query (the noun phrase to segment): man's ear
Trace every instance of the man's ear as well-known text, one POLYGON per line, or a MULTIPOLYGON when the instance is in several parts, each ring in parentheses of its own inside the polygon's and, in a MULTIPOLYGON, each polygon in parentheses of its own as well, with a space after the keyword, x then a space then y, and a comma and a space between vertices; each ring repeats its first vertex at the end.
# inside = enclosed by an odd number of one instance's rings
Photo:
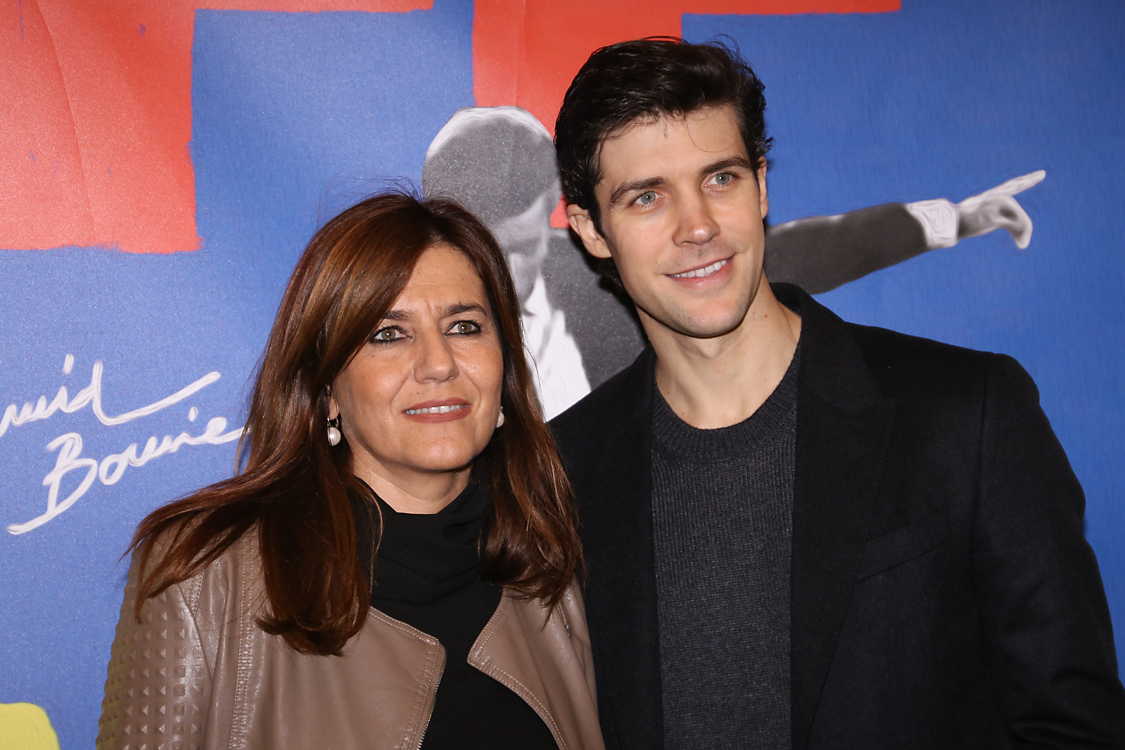
POLYGON ((767 169, 767 164, 764 156, 760 158, 758 169, 756 174, 759 190, 760 213, 763 218, 768 214, 769 206, 766 177, 767 169))
POLYGON ((605 240, 598 231, 588 211, 573 204, 568 204, 566 208, 567 219, 571 228, 581 239, 586 250, 596 258, 610 258, 611 254, 605 240))

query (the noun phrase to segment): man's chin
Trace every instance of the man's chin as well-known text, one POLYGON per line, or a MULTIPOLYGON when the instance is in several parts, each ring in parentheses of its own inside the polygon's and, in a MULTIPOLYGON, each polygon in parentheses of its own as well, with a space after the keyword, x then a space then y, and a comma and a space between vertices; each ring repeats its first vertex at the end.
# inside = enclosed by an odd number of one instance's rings
POLYGON ((650 315, 642 315, 646 330, 651 326, 656 326, 683 337, 702 340, 720 338, 737 330, 744 320, 748 306, 740 314, 732 309, 717 314, 685 313, 660 319, 650 315))
POLYGON ((681 334, 691 338, 703 340, 716 339, 732 333, 738 329, 740 320, 739 322, 727 323, 701 324, 696 322, 690 327, 685 326, 680 332, 681 334))

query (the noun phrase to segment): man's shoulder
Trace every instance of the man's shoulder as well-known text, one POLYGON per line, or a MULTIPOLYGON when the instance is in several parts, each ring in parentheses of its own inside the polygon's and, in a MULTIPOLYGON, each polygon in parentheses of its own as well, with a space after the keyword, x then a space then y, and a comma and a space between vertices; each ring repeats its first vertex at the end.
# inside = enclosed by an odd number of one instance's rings
POLYGON ((900 396, 922 393, 936 394, 953 393, 964 395, 966 389, 980 391, 991 376, 1029 378, 1015 359, 1004 354, 978 350, 878 327, 844 323, 858 347, 872 377, 885 396, 900 396))
POLYGON ((561 414, 550 421, 550 426, 564 453, 570 453, 576 443, 585 446, 611 440, 616 432, 651 411, 652 374, 655 358, 651 348, 646 348, 630 366, 617 373, 561 414))
POLYGON ((782 293, 794 300, 799 296, 804 327, 802 334, 802 385, 813 390, 839 390, 835 386, 839 380, 868 380, 884 398, 917 395, 939 396, 943 394, 965 396, 967 390, 979 393, 988 378, 996 375, 1030 380, 1020 365, 1008 355, 976 350, 884 328, 847 322, 796 288, 789 287, 782 293))
POLYGON ((897 364, 917 362, 940 367, 975 367, 983 364, 989 359, 1005 356, 885 328, 848 322, 844 324, 851 334, 874 372, 884 370, 897 364))

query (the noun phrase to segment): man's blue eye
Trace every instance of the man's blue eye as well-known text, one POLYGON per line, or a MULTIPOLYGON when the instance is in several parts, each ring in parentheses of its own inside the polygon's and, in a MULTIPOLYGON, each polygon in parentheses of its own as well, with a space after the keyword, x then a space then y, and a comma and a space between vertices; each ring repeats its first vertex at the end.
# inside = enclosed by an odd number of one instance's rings
POLYGON ((636 200, 637 203, 641 205, 648 205, 654 202, 656 198, 656 193, 649 191, 648 192, 642 193, 636 200))
POLYGON ((732 181, 733 177, 730 173, 721 173, 716 175, 715 175, 714 179, 716 183, 720 185, 724 185, 728 184, 732 181))

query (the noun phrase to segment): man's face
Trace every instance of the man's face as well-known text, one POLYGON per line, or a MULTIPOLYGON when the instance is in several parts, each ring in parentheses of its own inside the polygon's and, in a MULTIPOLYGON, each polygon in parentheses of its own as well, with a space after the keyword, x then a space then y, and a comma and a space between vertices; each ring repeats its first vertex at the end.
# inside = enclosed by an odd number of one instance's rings
POLYGON ((535 283, 542 274, 542 266, 549 249, 550 229, 550 214, 558 200, 558 194, 549 191, 542 194, 523 212, 489 224, 489 228, 504 253, 520 302, 524 303, 531 294, 535 283))
POLYGON ((594 192, 601 212, 602 234, 598 233, 586 212, 573 205, 568 210, 572 226, 593 256, 613 258, 650 338, 669 334, 697 338, 719 337, 736 329, 746 317, 761 282, 764 244, 763 218, 768 210, 764 165, 751 164, 732 106, 704 108, 681 118, 663 118, 651 123, 637 123, 605 141, 601 150, 601 179, 594 192))

